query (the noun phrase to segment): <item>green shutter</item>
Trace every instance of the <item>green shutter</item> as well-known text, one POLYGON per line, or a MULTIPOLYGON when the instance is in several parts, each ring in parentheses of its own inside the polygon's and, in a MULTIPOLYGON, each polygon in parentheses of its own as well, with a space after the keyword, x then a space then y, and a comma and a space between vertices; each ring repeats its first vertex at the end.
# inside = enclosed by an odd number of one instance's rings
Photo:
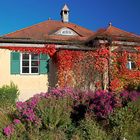
POLYGON ((20 53, 18 52, 11 52, 11 74, 20 74, 20 53))
POLYGON ((48 60, 50 59, 48 55, 42 54, 40 54, 40 74, 47 74, 49 71, 49 65, 48 60))

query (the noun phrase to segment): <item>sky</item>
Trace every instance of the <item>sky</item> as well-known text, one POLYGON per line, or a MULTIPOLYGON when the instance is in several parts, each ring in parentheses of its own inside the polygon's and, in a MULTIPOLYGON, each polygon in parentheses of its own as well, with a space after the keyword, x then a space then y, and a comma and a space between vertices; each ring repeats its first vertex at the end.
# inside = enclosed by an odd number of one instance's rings
POLYGON ((93 31, 96 31, 101 28, 106 28, 110 22, 111 22, 113 26, 117 27, 126 31, 134 33, 140 35, 140 0, 0 0, 0 36, 30 26, 49 19, 50 18, 54 20, 61 20, 60 16, 60 12, 62 8, 65 3, 67 4, 70 10, 70 16, 69 21, 73 23, 77 24, 93 31))

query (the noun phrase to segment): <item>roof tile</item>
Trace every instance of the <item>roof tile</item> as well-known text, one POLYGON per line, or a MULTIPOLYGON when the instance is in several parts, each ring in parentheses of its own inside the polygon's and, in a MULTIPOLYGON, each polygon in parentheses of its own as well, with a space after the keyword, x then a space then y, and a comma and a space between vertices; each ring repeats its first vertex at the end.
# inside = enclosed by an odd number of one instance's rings
POLYGON ((50 39, 55 40, 84 40, 88 38, 90 36, 94 34, 94 32, 92 32, 92 31, 77 25, 69 22, 67 23, 61 22, 63 21, 48 20, 34 25, 11 33, 4 35, 5 37, 24 38, 29 38, 37 40, 48 40, 46 39, 52 40, 50 39), (51 35, 51 34, 64 27, 65 27, 66 27, 71 29, 78 33, 79 36, 78 37, 76 36, 67 36, 51 35))

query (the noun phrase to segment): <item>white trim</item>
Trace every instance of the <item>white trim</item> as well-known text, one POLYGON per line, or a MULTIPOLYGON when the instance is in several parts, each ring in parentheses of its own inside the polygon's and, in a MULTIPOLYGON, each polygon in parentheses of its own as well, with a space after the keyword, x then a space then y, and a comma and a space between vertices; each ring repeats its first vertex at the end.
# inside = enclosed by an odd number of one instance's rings
POLYGON ((53 34, 57 35, 68 36, 78 36, 78 34, 76 32, 69 28, 65 27, 64 27, 60 29, 53 34), (64 34, 64 32, 65 32, 65 33, 64 34))
MULTIPOLYGON (((140 45, 140 43, 136 42, 122 41, 112 41, 112 44, 115 45, 125 45, 134 46, 137 45, 135 46, 140 45)), ((101 40, 100 38, 99 43, 107 43, 109 41, 105 40, 101 40)))
POLYGON ((140 44, 140 43, 136 42, 132 42, 124 41, 113 41, 114 44, 125 45, 123 44, 128 45, 133 45, 131 46, 135 45, 140 44))
POLYGON ((134 61, 130 60, 128 61, 127 62, 127 68, 130 70, 135 69, 136 65, 134 61), (134 67, 133 68, 133 66, 134 66, 134 67))
POLYGON ((132 61, 128 61, 127 66, 127 67, 130 71, 132 68, 132 61))
MULTIPOLYGON (((21 55, 25 53, 20 53, 20 74, 23 75, 38 75, 39 73, 39 64, 38 67, 38 73, 32 73, 31 70, 32 66, 31 65, 31 60, 32 62, 31 57, 31 53, 26 53, 29 54, 29 73, 23 73, 22 70, 23 64, 22 66, 23 55, 21 55)), ((38 62, 40 58, 40 57, 38 54, 39 58, 38 56, 38 62)), ((37 66, 36 65, 36 67, 37 67, 37 66)))
POLYGON ((22 74, 22 53, 20 53, 20 74, 22 74))
POLYGON ((29 74, 31 74, 31 54, 29 54, 29 74))
POLYGON ((20 47, 45 47, 45 45, 43 44, 28 44, 14 43, 0 43, 0 46, 4 47, 5 45, 5 47, 10 46, 12 46, 15 47, 13 46, 17 47, 15 46, 20 47))
POLYGON ((67 47, 68 48, 78 48, 80 47, 69 45, 56 45, 56 49, 67 47))

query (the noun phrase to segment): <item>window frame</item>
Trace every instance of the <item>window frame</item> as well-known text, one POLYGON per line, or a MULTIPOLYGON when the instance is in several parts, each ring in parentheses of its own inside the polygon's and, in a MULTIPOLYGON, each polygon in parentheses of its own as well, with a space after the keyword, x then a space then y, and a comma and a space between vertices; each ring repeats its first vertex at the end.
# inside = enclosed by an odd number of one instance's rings
POLYGON ((66 36, 79 36, 78 33, 77 33, 73 30, 67 27, 64 27, 60 29, 54 33, 55 35, 66 36))
POLYGON ((34 53, 20 53, 20 74, 25 75, 39 75, 40 71, 40 65, 39 67, 40 60, 40 56, 38 53, 38 59, 35 61, 38 61, 38 66, 34 66, 37 67, 38 67, 38 72, 36 73, 32 73, 32 67, 35 67, 31 65, 32 63, 32 54, 34 53), (29 54, 29 73, 24 73, 22 69, 24 67, 23 64, 23 54, 29 54))
POLYGON ((130 70, 134 70, 136 67, 136 65, 134 61, 130 60, 128 61, 127 62, 127 69, 130 70), (133 66, 134 63, 134 68, 133 66))

